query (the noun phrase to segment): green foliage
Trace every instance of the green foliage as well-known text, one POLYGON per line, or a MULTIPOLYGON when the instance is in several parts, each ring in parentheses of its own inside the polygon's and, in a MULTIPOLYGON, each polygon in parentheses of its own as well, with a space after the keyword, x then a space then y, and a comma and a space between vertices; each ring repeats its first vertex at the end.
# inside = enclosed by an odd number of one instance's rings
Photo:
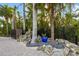
POLYGON ((5 16, 3 17, 7 18, 10 17, 8 18, 12 17, 13 8, 12 8, 5 4, 5 5, 0 6, 0 16, 5 16))
POLYGON ((36 39, 35 41, 36 43, 40 43, 42 41, 40 39, 36 39))
POLYGON ((41 37, 39 35, 35 41, 36 43, 40 43, 41 41, 41 37))
POLYGON ((13 10, 13 8, 8 6, 9 5, 4 4, 6 5, 1 5, 0 8, 0 16, 4 17, 6 20, 6 30, 7 34, 6 34, 8 37, 9 30, 8 19, 11 18, 12 18, 13 10))
POLYGON ((46 36, 46 34, 42 34, 42 36, 46 36))
POLYGON ((78 24, 79 26, 79 21, 73 18, 73 14, 71 14, 68 12, 67 14, 66 12, 65 18, 61 18, 61 22, 59 18, 56 18, 55 23, 55 38, 63 38, 72 42, 74 42, 75 38, 76 35, 78 38, 76 39, 79 39, 79 27, 78 24))
POLYGON ((0 19, 0 36, 6 36, 7 32, 6 34, 6 28, 5 30, 6 26, 6 22, 0 19), (3 27, 1 27, 1 24, 3 24, 3 27))
MULTIPOLYGON (((54 21, 54 28, 55 38, 64 38, 70 41, 74 41, 76 35, 77 37, 78 35, 78 40, 79 38, 79 21, 75 19, 74 18, 75 14, 71 13, 73 12, 72 7, 74 4, 50 4, 54 6, 52 7, 54 7, 57 14, 54 21)), ((51 25, 49 27, 50 22, 51 24, 50 18, 50 10, 51 6, 47 9, 45 8, 45 4, 41 3, 37 3, 39 4, 36 4, 37 12, 37 25, 38 29, 37 27, 38 31, 38 35, 42 36, 42 33, 45 33, 44 37, 45 36, 46 36, 50 37, 51 33, 51 25)), ((32 14, 33 12, 32 7, 33 9, 32 3, 28 3, 26 4, 27 10, 24 12, 27 14, 26 17, 26 23, 25 21, 26 28, 27 30, 31 29, 32 31, 32 14)), ((6 20, 8 20, 9 17, 10 19, 12 16, 12 14, 14 9, 6 5, 4 5, 0 7, 0 16, 5 16, 3 17, 8 18, 6 20)), ((0 25, 3 24, 4 26, 2 29, 0 26, 0 36, 4 36, 8 33, 6 33, 7 31, 6 27, 7 25, 6 25, 6 21, 4 21, 0 20, 0 25)), ((23 26, 23 24, 21 18, 17 19, 16 20, 16 28, 22 28, 23 26)), ((10 35, 11 29, 12 31, 11 26, 13 24, 7 23, 9 26, 8 27, 9 33, 10 35)), ((39 43, 41 41, 39 39, 35 39, 37 40, 35 41, 39 43)), ((18 15, 19 16, 20 16, 19 12, 18 15)))
POLYGON ((16 20, 16 28, 18 29, 22 29, 22 27, 23 25, 21 20, 19 19, 20 20, 16 20))

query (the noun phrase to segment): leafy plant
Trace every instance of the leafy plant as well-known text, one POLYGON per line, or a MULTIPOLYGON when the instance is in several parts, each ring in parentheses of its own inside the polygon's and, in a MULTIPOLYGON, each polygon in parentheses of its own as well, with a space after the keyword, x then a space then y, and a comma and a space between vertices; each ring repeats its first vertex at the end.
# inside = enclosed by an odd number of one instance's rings
POLYGON ((42 36, 46 36, 46 34, 42 34, 42 36))
POLYGON ((42 41, 40 39, 36 39, 35 41, 36 43, 40 43, 42 41))

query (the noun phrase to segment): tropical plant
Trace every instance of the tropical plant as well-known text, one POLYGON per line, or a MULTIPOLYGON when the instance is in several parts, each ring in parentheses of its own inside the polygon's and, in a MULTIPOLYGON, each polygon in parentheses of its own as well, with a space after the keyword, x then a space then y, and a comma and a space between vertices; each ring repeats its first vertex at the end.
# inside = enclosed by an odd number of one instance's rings
POLYGON ((8 37, 8 19, 11 18, 12 18, 13 10, 13 8, 12 8, 5 4, 6 5, 1 5, 0 8, 0 16, 5 17, 6 21, 6 25, 7 35, 8 37))

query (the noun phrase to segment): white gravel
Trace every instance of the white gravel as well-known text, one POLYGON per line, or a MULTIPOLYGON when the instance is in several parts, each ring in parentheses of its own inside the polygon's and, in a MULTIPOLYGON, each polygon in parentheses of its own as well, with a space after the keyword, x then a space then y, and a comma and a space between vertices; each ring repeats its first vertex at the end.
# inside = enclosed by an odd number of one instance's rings
POLYGON ((64 49, 58 49, 54 48, 53 52, 53 56, 64 56, 64 49))
POLYGON ((16 40, 9 37, 0 37, 0 56, 46 56, 46 54, 41 51, 37 51, 37 49, 36 51, 37 47, 27 47, 22 43, 16 41, 16 40))
MULTIPOLYGON (((26 47, 24 43, 20 42, 17 42, 16 40, 9 37, 0 37, 0 56, 47 56, 47 54, 42 51, 38 51, 37 48, 38 47, 26 47)), ((64 52, 65 52, 63 48, 57 49, 59 48, 53 48, 53 55, 51 56, 64 56, 64 52)))

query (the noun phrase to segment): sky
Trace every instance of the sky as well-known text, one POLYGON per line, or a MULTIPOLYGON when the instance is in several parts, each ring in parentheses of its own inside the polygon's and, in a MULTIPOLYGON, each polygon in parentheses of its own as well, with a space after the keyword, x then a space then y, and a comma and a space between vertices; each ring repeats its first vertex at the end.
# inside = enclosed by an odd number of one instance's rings
POLYGON ((23 17, 23 4, 21 3, 0 3, 0 5, 2 5, 6 4, 11 7, 14 7, 16 4, 16 7, 19 7, 17 9, 23 17))
MULTIPOLYGON (((2 5, 6 4, 11 7, 14 7, 16 5, 18 8, 17 9, 23 17, 23 3, 0 3, 0 5, 2 5)), ((74 12, 76 9, 79 9, 79 3, 74 5, 76 6, 73 8, 72 8, 74 12)))

